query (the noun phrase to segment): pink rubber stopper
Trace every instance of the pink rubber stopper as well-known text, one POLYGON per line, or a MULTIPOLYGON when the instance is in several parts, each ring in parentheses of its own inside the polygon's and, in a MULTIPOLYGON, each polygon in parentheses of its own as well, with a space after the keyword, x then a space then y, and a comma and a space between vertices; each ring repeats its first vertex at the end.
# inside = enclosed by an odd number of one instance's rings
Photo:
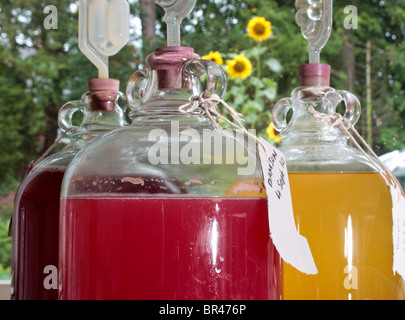
POLYGON ((299 78, 300 86, 330 86, 330 76, 331 66, 327 64, 304 64, 299 66, 299 78))
POLYGON ((116 100, 119 93, 119 86, 120 82, 116 79, 100 79, 90 79, 88 82, 89 93, 87 94, 89 103, 89 111, 109 111, 113 112, 116 108, 116 100))
POLYGON ((156 49, 153 53, 148 56, 147 61, 151 69, 157 71, 159 90, 173 89, 184 88, 186 84, 183 81, 183 73, 184 64, 189 60, 199 58, 198 54, 195 54, 193 48, 180 46, 170 46, 156 49))
POLYGON ((99 91, 106 90, 119 91, 119 80, 115 79, 105 79, 97 78, 95 79, 91 79, 88 81, 88 85, 89 91, 99 91))

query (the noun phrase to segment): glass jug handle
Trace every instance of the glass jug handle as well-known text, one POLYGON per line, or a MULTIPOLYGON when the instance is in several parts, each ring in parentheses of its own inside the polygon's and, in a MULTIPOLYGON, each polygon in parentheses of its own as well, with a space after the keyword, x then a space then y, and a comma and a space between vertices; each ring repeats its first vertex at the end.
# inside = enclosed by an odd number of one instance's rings
POLYGON ((189 76, 189 80, 191 84, 192 94, 194 96, 199 96, 203 92, 208 94, 215 94, 222 98, 223 98, 226 92, 227 88, 227 78, 225 72, 221 66, 211 60, 201 59, 192 59, 186 63, 184 70, 185 76, 189 76), (207 76, 207 82, 205 90, 201 90, 201 78, 205 73, 207 76))
POLYGON ((146 70, 139 70, 132 74, 127 84, 126 89, 126 97, 129 108, 130 107, 133 109, 138 108, 147 95, 146 92, 147 85, 149 80, 148 73, 146 70))
POLYGON ((75 129, 79 128, 78 127, 73 125, 72 120, 73 114, 79 111, 83 112, 82 107, 83 102, 79 100, 74 101, 68 102, 61 107, 58 113, 58 122, 60 129, 64 132, 68 130, 75 129))
POLYGON ((351 125, 355 125, 356 124, 360 117, 361 111, 361 106, 360 102, 356 96, 350 92, 349 91, 341 90, 336 91, 340 94, 345 105, 346 110, 343 116, 343 118, 351 123, 351 125))
POLYGON ((287 115, 289 110, 292 109, 293 103, 292 99, 290 98, 284 98, 280 100, 274 105, 274 106, 272 110, 272 119, 274 127, 277 131, 281 131, 283 129, 287 126, 287 115))

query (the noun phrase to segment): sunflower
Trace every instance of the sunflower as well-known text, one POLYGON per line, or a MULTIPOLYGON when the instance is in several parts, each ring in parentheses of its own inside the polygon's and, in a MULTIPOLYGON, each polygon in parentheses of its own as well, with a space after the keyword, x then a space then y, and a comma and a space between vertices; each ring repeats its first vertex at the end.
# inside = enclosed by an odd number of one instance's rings
POLYGON ((253 39, 257 41, 262 41, 267 39, 271 36, 272 32, 271 27, 271 22, 266 20, 264 17, 255 17, 250 20, 247 27, 249 36, 253 39))
POLYGON ((223 63, 223 59, 221 55, 218 51, 210 51, 208 55, 202 56, 202 59, 211 60, 215 62, 219 65, 222 65, 223 63))
POLYGON ((251 74, 252 70, 252 65, 249 59, 246 58, 245 55, 241 54, 240 55, 236 55, 233 60, 228 60, 226 61, 229 75, 233 78, 240 78, 245 79, 251 74))
POLYGON ((281 142, 281 138, 280 137, 275 129, 275 128, 272 122, 271 122, 266 130, 267 136, 268 134, 269 139, 273 140, 277 143, 281 142))

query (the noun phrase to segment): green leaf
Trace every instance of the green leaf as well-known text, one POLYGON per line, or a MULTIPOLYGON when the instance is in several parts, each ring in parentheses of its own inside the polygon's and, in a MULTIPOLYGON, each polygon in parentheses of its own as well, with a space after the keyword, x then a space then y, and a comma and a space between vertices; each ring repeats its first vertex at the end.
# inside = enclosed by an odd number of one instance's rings
POLYGON ((260 89, 265 87, 265 86, 264 82, 260 79, 256 77, 250 77, 249 80, 250 78, 250 83, 257 88, 261 88, 260 89))
POLYGON ((275 88, 271 87, 267 87, 267 88, 260 91, 259 94, 260 97, 265 97, 270 100, 274 100, 276 98, 277 94, 277 90, 275 88))
POLYGON ((247 114, 253 113, 255 114, 259 112, 262 112, 264 108, 264 102, 261 100, 255 101, 257 100, 249 100, 243 107, 243 112, 247 114))
POLYGON ((278 83, 273 80, 268 78, 262 78, 262 82, 264 83, 266 87, 270 87, 276 89, 277 89, 278 85, 276 84, 278 83))
POLYGON ((248 114, 244 115, 244 118, 246 122, 250 124, 251 123, 253 123, 257 121, 258 116, 255 114, 248 114))
POLYGON ((245 56, 249 59, 252 59, 259 56, 263 55, 268 49, 265 47, 252 47, 248 49, 244 52, 245 56))
POLYGON ((269 59, 265 61, 265 63, 269 68, 272 71, 276 73, 280 73, 283 72, 284 69, 280 62, 277 59, 273 58, 269 58, 269 59))

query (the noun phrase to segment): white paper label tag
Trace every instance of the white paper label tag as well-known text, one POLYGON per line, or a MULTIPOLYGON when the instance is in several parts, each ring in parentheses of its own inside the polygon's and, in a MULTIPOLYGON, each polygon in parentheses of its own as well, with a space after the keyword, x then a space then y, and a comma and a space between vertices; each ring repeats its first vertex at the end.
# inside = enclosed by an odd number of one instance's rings
POLYGON ((258 144, 259 154, 263 172, 264 184, 266 190, 268 205, 268 212, 270 235, 275 246, 283 260, 305 274, 314 274, 318 273, 307 239, 299 234, 296 228, 293 210, 286 160, 284 154, 262 138, 259 138, 260 142, 268 149, 266 151, 261 144, 258 144))
POLYGON ((405 278, 405 199, 400 186, 397 181, 394 185, 390 184, 390 190, 392 199, 393 231, 393 246, 394 250, 393 257, 393 267, 394 275, 397 271, 404 280, 405 278))

